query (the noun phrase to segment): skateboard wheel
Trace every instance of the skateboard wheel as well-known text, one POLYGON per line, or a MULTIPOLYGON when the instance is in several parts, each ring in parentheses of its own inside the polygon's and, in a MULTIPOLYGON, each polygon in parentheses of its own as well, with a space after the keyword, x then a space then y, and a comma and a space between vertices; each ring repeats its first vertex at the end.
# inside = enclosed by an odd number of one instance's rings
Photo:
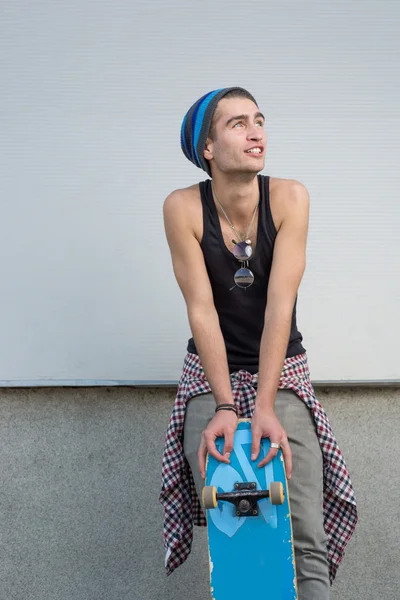
POLYGON ((202 494, 202 498, 203 504, 206 509, 211 509, 216 508, 218 504, 217 499, 217 488, 214 486, 205 486, 203 489, 202 494))
POLYGON ((276 505, 283 504, 284 500, 284 491, 283 484, 280 482, 271 482, 269 488, 269 495, 270 501, 272 505, 276 505))

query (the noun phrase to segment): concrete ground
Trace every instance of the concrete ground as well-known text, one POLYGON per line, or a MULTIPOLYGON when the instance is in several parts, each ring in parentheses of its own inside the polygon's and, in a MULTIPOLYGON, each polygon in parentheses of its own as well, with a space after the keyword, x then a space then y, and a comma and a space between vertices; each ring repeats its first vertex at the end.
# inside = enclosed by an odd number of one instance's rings
MULTIPOLYGON (((163 443, 175 390, 120 388, 49 388, 0 390, 0 600, 207 600, 209 596, 205 530, 196 529, 192 555, 169 579, 163 575, 162 510, 158 500, 163 443)), ((397 600, 400 596, 400 527, 399 523, 400 439, 400 389, 330 389, 317 389, 317 395, 327 411, 347 462, 357 494, 359 509, 359 523, 332 590, 332 600, 397 600)))

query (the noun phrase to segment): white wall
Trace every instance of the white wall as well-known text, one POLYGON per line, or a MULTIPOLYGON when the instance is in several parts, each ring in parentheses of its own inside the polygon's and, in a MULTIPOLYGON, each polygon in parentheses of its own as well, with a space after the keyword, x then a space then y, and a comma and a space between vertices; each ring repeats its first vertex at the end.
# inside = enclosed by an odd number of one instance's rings
POLYGON ((174 279, 162 223, 162 202, 170 191, 207 177, 184 158, 179 145, 179 126, 186 110, 201 94, 219 87, 241 84, 254 94, 267 118, 268 148, 265 174, 298 179, 309 188, 312 203, 307 270, 299 295, 298 322, 310 359, 313 380, 332 381, 400 380, 398 359, 400 280, 399 208, 400 64, 400 5, 395 1, 283 2, 194 1, 150 2, 73 0, 69 2, 19 1, 2 3, 1 128, 0 194, 2 221, 0 244, 2 339, 0 350, 0 381, 2 385, 69 384, 177 381, 189 333, 184 303, 174 279))

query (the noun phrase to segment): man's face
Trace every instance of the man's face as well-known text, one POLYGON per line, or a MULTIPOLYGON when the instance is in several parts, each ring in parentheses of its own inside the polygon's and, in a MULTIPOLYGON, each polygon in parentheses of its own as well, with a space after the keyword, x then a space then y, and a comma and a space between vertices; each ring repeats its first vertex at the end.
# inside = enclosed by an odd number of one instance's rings
POLYGON ((218 104, 214 115, 212 131, 212 138, 207 139, 204 153, 204 157, 211 162, 213 173, 215 169, 226 173, 257 173, 263 170, 265 161, 266 141, 266 135, 264 127, 264 117, 257 107, 251 100, 244 98, 222 98, 218 104))

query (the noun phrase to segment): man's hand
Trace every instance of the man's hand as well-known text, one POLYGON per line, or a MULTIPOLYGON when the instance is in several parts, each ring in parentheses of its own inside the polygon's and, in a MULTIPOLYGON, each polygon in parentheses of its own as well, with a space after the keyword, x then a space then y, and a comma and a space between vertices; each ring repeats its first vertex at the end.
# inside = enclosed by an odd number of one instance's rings
MULTIPOLYGON (((279 443, 282 450, 285 464, 287 478, 290 479, 292 472, 292 454, 286 433, 279 421, 273 409, 269 408, 260 408, 256 407, 252 420, 252 453, 251 457, 254 462, 258 458, 260 450, 260 439, 266 437, 270 438, 270 442, 279 443)), ((262 467, 275 457, 278 453, 278 449, 271 448, 266 456, 257 466, 262 467)))
POLYGON ((234 435, 238 423, 238 419, 234 411, 228 410, 220 410, 210 422, 202 434, 200 446, 198 453, 198 457, 200 472, 203 479, 205 479, 205 474, 206 458, 207 452, 221 462, 229 463, 229 456, 233 449, 234 435), (215 441, 217 437, 224 437, 224 443, 223 454, 219 453, 216 447, 215 441))

